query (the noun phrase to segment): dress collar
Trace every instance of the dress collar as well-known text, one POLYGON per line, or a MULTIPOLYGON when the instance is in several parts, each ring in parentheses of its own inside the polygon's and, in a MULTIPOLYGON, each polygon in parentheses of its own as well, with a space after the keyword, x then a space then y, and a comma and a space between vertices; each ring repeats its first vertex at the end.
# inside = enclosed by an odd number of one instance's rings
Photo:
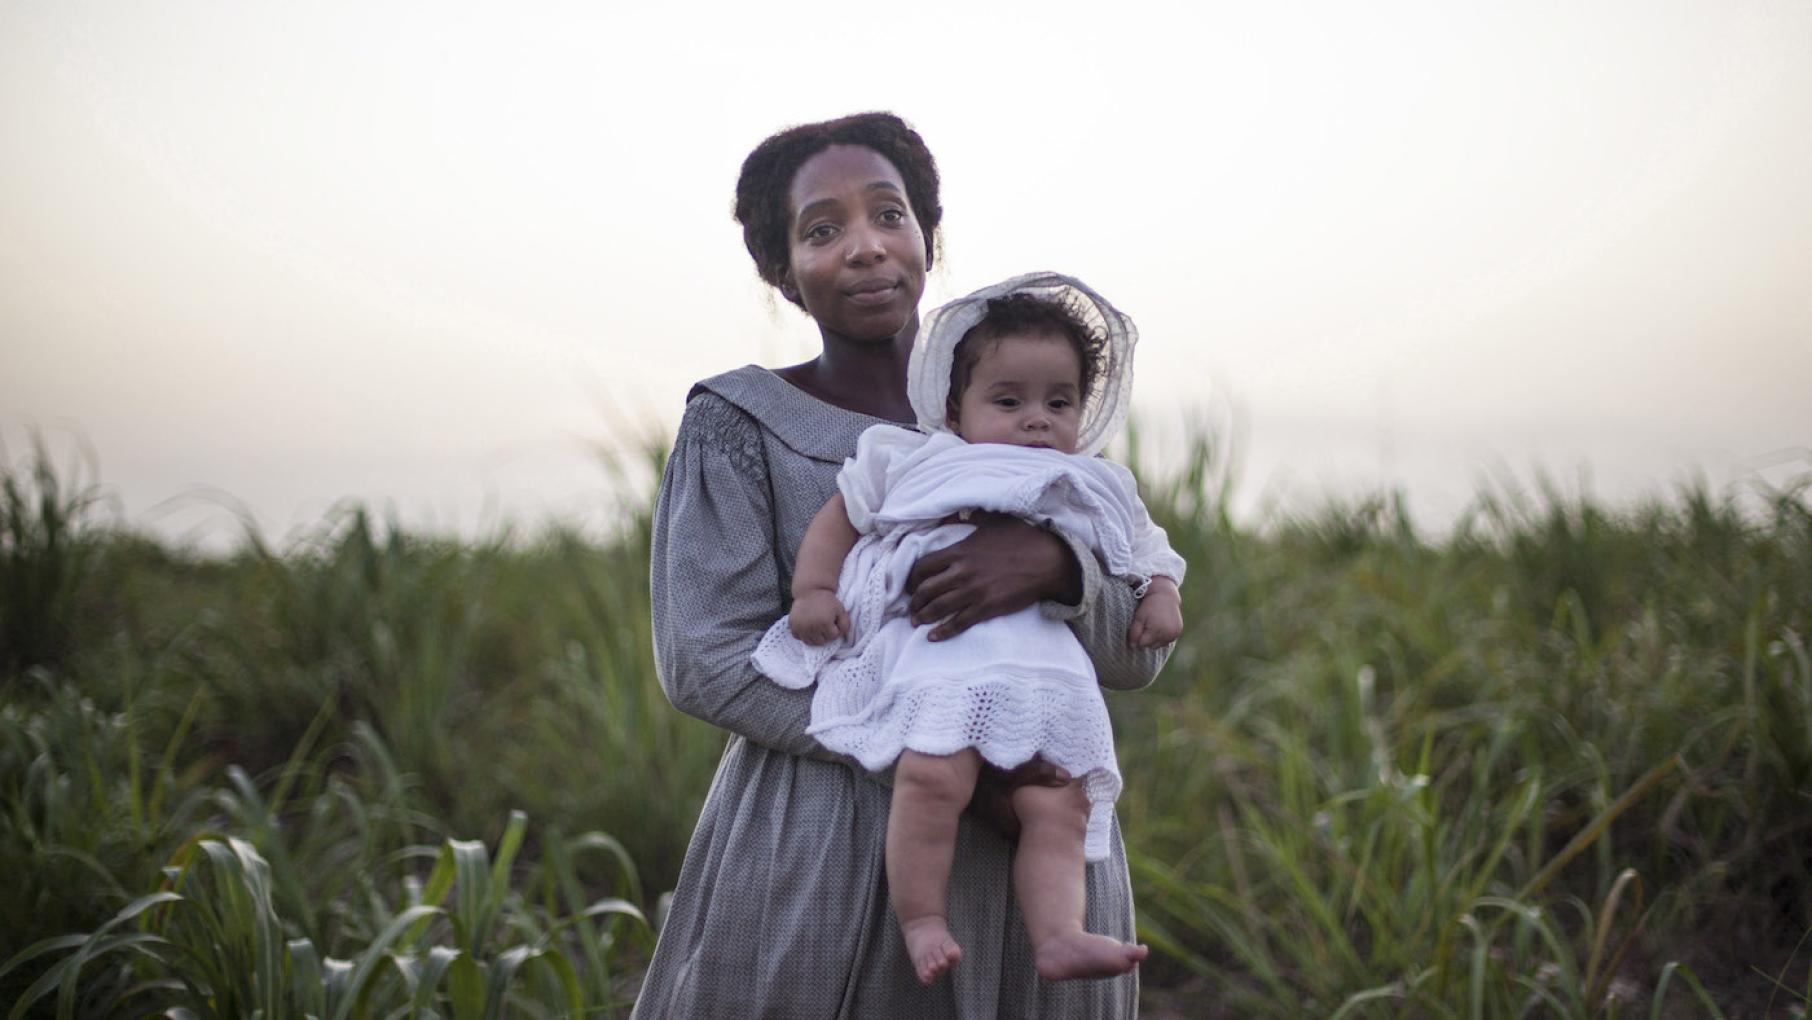
POLYGON ((711 392, 742 410, 794 452, 813 459, 839 462, 853 455, 859 435, 874 424, 887 424, 902 427, 899 423, 838 407, 804 392, 767 369, 751 364, 695 383, 687 400, 701 392, 711 392))

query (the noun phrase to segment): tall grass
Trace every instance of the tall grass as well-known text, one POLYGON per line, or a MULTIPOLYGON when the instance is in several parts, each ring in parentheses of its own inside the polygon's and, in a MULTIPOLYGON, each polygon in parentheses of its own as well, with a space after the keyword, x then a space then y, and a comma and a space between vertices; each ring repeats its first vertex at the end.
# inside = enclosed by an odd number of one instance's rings
POLYGON ((99 497, 97 490, 83 478, 90 473, 79 460, 58 474, 40 434, 32 435, 30 462, 15 465, 4 445, 0 445, 0 676, 9 676, 33 665, 56 666, 73 650, 75 597, 93 551, 82 528, 99 497))
POLYGON ((92 932, 43 940, 15 954, 0 973, 46 958, 54 960, 19 995, 9 1017, 22 1016, 53 997, 56 1017, 139 1014, 158 1008, 194 1018, 408 1016, 499 1017, 510 1007, 540 1015, 575 1016, 589 1009, 608 1013, 627 1003, 610 982, 609 963, 622 930, 609 923, 620 918, 634 923, 629 932, 648 932, 644 915, 624 899, 582 900, 570 870, 574 852, 598 845, 598 836, 548 842, 552 862, 515 879, 511 870, 526 835, 526 818, 517 812, 503 833, 494 861, 485 843, 450 839, 441 845, 422 882, 402 884, 396 903, 375 895, 363 908, 370 926, 346 959, 324 954, 311 937, 293 937, 294 923, 281 908, 280 875, 250 841, 203 833, 181 844, 164 866, 162 888, 132 900, 92 932))
MULTIPOLYGON (((647 915, 677 865, 642 873, 637 861, 674 861, 720 740, 702 725, 671 760, 636 775, 580 728, 551 744, 550 700, 565 705, 558 725, 607 720, 611 741, 631 739, 616 715, 624 695, 563 688, 597 683, 584 654, 620 663, 646 627, 646 601, 631 613, 617 588, 566 582, 636 555, 634 542, 599 550, 558 535, 533 548, 461 545, 411 537, 353 507, 280 552, 251 534, 242 552, 223 560, 205 560, 93 522, 65 499, 8 502, 14 535, 1 584, 48 561, 64 564, 63 609, 40 626, 67 639, 65 654, 9 656, 0 715, 0 864, 14 880, 0 885, 0 1003, 18 1003, 12 1015, 136 1015, 168 1009, 195 1015, 497 1015, 508 1006, 548 1015, 618 1012, 653 941, 647 915), (658 828, 628 825, 622 841, 600 827, 635 817, 625 804, 669 788, 658 828), (499 840, 493 863, 480 866, 487 846, 469 834, 499 840)), ((650 732, 684 733, 643 672, 650 732)), ((30 476, 7 475, 5 492, 62 490, 42 460, 30 476)))
POLYGON ((1169 958, 1213 988, 1226 1015, 1331 1015, 1600 1016, 1612 1010, 1688 1008, 1689 981, 1708 973, 1738 1011, 1807 1003, 1806 954, 1795 943, 1812 925, 1812 677, 1804 642, 1812 616, 1812 527, 1803 487, 1773 493, 1757 516, 1695 488, 1622 514, 1546 493, 1489 493, 1449 539, 1423 542, 1391 499, 1335 508, 1255 534, 1229 526, 1210 492, 1158 488, 1153 504, 1192 564, 1189 628, 1168 672, 1151 693, 1117 701, 1124 799, 1143 925, 1169 958))
MULTIPOLYGON (((1629 510, 1499 486, 1446 538, 1427 539, 1393 497, 1347 502, 1245 528, 1227 512, 1232 476, 1213 437, 1201 434, 1184 471, 1147 480, 1149 503, 1191 565, 1185 636, 1153 689, 1112 699, 1126 788, 1121 803, 1144 936, 1160 951, 1145 967, 1153 1013, 1180 995, 1190 1016, 1789 1015, 1812 999, 1803 935, 1812 930, 1812 519, 1803 485, 1747 502, 1692 487, 1629 510)), ((252 535, 232 557, 204 558, 105 526, 89 512, 94 493, 39 455, 0 478, 5 654, 0 656, 0 866, 17 879, 0 886, 0 996, 19 1015, 466 1015, 604 1013, 626 1006, 722 744, 721 734, 670 709, 654 680, 646 584, 650 508, 632 505, 607 542, 561 532, 464 544, 409 534, 353 506, 281 550, 252 535)), ((653 447, 615 465, 644 487, 661 462, 653 447)))

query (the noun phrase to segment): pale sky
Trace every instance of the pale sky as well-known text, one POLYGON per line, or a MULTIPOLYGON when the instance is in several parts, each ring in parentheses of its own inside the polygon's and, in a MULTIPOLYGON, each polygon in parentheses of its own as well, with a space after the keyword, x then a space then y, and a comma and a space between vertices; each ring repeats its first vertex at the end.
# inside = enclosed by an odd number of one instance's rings
POLYGON ((62 449, 83 436, 129 520, 171 536, 231 535, 230 519, 198 489, 240 499, 273 538, 312 524, 341 496, 392 507, 408 525, 480 532, 501 520, 607 523, 610 481, 590 450, 674 426, 690 381, 751 361, 777 366, 812 354, 816 329, 758 283, 728 211, 737 167, 753 144, 784 125, 866 109, 894 109, 919 127, 944 171, 947 247, 924 306, 1022 271, 1051 268, 1081 276, 1133 316, 1142 330, 1135 412, 1158 434, 1195 419, 1239 431, 1242 507, 1312 505, 1324 495, 1401 485, 1431 523, 1452 518, 1490 471, 1547 472, 1609 500, 1666 490, 1698 470, 1714 484, 1812 467, 1812 3, 1066 4, 919 4, 901 9, 834 3, 702 6, 18 2, 0 3, 0 437, 16 462, 34 425, 62 449))

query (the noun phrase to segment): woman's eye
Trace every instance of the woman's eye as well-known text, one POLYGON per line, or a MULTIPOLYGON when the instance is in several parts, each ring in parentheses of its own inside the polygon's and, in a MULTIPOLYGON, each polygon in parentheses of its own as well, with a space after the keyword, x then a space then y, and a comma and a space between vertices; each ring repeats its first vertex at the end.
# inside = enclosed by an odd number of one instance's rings
POLYGON ((896 225, 904 221, 905 217, 904 211, 896 208, 887 208, 880 215, 881 220, 886 223, 892 225, 896 225))
POLYGON ((833 225, 826 223, 820 223, 809 228, 805 234, 806 238, 814 240, 822 240, 827 239, 835 235, 836 229, 833 225))

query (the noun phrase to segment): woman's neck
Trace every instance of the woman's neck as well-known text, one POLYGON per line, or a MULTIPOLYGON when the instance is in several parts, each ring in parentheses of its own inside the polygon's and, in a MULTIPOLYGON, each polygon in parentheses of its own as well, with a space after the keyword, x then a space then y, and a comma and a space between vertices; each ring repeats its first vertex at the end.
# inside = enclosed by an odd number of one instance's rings
POLYGON ((893 339, 878 341, 857 341, 823 330, 823 352, 815 359, 776 371, 781 378, 819 399, 845 409, 892 421, 911 422, 917 419, 906 393, 906 372, 917 327, 916 317, 893 339))

